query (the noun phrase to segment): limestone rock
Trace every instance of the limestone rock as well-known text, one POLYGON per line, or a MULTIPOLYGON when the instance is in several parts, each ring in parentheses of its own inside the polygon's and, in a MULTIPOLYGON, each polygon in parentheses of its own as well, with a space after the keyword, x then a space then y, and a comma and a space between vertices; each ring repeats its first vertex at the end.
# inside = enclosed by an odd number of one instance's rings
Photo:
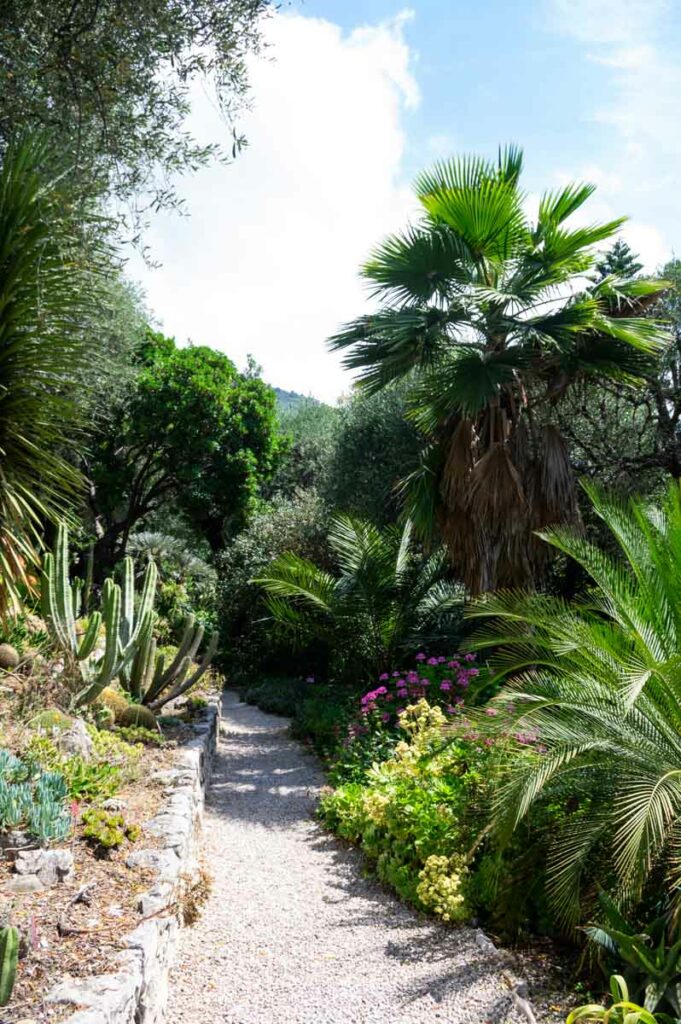
POLYGON ((18 875, 9 879, 3 886, 5 892, 14 894, 31 893, 40 891, 45 888, 45 884, 34 874, 25 874, 23 875, 18 875))
POLYGON ((36 875, 42 885, 47 886, 64 881, 72 877, 74 870, 74 862, 72 853, 65 849, 37 849, 33 850, 23 850, 18 853, 15 863, 15 870, 19 875, 26 876, 36 875))
POLYGON ((91 759, 93 752, 93 742, 87 730, 86 723, 81 719, 75 719, 71 727, 60 734, 57 741, 60 751, 69 756, 80 755, 86 762, 91 759))

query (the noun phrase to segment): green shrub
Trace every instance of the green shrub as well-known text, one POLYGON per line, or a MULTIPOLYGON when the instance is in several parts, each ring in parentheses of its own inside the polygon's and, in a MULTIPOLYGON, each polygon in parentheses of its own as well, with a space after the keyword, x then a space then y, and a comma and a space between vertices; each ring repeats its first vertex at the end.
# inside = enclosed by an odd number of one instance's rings
POLYGON ((364 783, 349 782, 323 798, 319 807, 322 820, 345 838, 360 845, 382 880, 392 885, 403 898, 423 910, 430 910, 449 921, 465 919, 473 911, 468 895, 467 851, 473 846, 477 831, 477 816, 497 752, 480 740, 464 734, 449 740, 442 738, 447 721, 444 712, 423 699, 406 709, 400 717, 403 739, 397 743, 392 757, 370 769, 364 783))
POLYGON ((152 731, 141 726, 136 726, 119 726, 115 727, 114 733, 122 739, 131 744, 139 744, 162 747, 167 744, 166 738, 156 729, 152 731))
MULTIPOLYGON (((218 557, 218 624, 223 641, 221 668, 230 679, 238 682, 261 673, 295 674, 299 670, 300 653, 292 654, 276 635, 267 621, 260 588, 252 582, 280 553, 290 551, 324 565, 328 560, 327 538, 329 510, 313 490, 289 497, 277 496, 253 515, 248 526, 229 543, 218 557)), ((318 648, 304 653, 310 670, 320 672, 326 664, 326 651, 318 648)))

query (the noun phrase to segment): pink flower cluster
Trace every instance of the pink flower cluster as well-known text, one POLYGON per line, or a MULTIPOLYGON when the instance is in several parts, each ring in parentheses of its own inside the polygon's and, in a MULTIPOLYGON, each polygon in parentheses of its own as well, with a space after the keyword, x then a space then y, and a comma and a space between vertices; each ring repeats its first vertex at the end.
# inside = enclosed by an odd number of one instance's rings
POLYGON ((464 694, 473 679, 481 673, 475 665, 476 654, 430 657, 420 652, 415 659, 417 668, 402 672, 382 673, 378 680, 379 685, 362 696, 360 703, 360 719, 351 724, 348 736, 352 739, 367 732, 371 723, 383 726, 397 723, 399 714, 409 705, 425 697, 431 705, 440 706, 448 714, 453 715, 458 713, 464 703, 464 694))

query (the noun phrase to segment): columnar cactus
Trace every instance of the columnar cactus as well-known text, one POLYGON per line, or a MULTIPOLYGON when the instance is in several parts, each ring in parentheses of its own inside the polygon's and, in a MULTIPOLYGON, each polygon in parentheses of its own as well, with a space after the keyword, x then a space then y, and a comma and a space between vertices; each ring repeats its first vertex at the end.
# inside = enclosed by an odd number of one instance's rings
POLYGON ((134 568, 132 559, 126 558, 123 564, 123 582, 121 587, 109 578, 105 580, 102 592, 102 612, 92 612, 82 641, 77 638, 76 622, 80 609, 82 581, 69 582, 68 534, 64 524, 59 525, 54 554, 50 553, 45 556, 42 578, 42 595, 43 615, 54 640, 79 669, 84 685, 74 696, 74 706, 94 702, 105 687, 124 673, 137 652, 141 641, 150 636, 153 628, 153 605, 158 571, 153 561, 148 563, 139 600, 135 603, 134 568), (105 652, 100 656, 94 651, 102 622, 105 629, 105 652))
POLYGON ((141 644, 131 668, 129 683, 129 691, 136 700, 155 710, 181 695, 193 686, 208 669, 217 650, 218 634, 214 633, 211 637, 203 656, 194 672, 187 677, 191 664, 195 661, 204 636, 204 627, 196 624, 193 614, 185 618, 183 637, 177 652, 170 665, 166 668, 163 654, 156 655, 156 644, 150 632, 141 644))
POLYGON ((7 1006, 11 997, 15 980, 18 960, 19 944, 19 931, 14 927, 10 926, 0 929, 0 1006, 7 1006))

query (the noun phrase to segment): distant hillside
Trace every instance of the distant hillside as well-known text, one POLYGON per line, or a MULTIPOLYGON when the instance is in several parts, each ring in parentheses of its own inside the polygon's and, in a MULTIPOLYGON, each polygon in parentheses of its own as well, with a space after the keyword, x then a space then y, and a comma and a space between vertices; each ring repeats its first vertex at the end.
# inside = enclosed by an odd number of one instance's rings
POLYGON ((287 411, 294 408, 302 402, 307 401, 318 402, 314 398, 292 391, 288 391, 275 387, 273 389, 276 395, 278 408, 280 412, 287 411))

